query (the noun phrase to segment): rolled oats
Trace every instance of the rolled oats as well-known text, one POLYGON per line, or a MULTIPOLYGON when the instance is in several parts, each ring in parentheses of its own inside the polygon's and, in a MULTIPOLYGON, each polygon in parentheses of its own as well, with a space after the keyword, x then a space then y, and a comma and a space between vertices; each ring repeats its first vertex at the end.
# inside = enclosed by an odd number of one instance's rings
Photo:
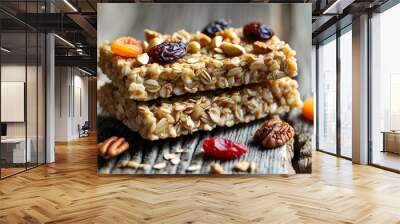
POLYGON ((230 28, 218 33, 213 39, 200 32, 191 34, 183 29, 170 35, 164 35, 152 30, 147 29, 144 31, 146 40, 142 42, 145 50, 166 41, 180 41, 188 43, 188 54, 172 64, 160 64, 150 61, 147 54, 143 54, 136 58, 122 58, 114 55, 111 49, 111 43, 107 42, 99 48, 99 66, 108 77, 120 88, 129 88, 129 98, 141 101, 147 101, 159 98, 167 98, 173 95, 182 95, 188 92, 192 93, 203 91, 251 84, 284 77, 293 77, 297 75, 296 52, 286 43, 280 40, 276 35, 269 40, 264 42, 259 41, 251 42, 241 39, 243 35, 241 29, 230 28), (144 88, 139 85, 149 79, 156 80, 161 88, 144 88), (192 77, 187 75, 188 70, 197 76, 192 77))
POLYGON ((158 163, 154 165, 153 164, 153 168, 158 170, 166 168, 166 163, 164 162, 160 162, 162 163, 158 163))
POLYGON ((163 158, 166 160, 171 160, 175 158, 176 158, 176 154, 171 153, 167 153, 163 155, 163 158))
POLYGON ((176 165, 180 163, 180 158, 178 157, 176 157, 170 160, 170 162, 174 165, 176 165))
POLYGON ((167 98, 167 97, 171 96, 172 90, 173 92, 173 87, 171 83, 169 83, 165 84, 165 85, 161 87, 160 94, 161 97, 163 98, 167 98))
POLYGON ((145 80, 143 84, 147 91, 152 93, 157 92, 160 90, 160 86, 158 82, 159 81, 157 81, 153 79, 147 79, 149 80, 145 80))
POLYGON ((191 172, 197 171, 201 169, 201 165, 197 164, 192 164, 194 165, 191 165, 185 170, 191 172))
POLYGON ((199 75, 200 79, 203 84, 208 85, 212 82, 212 78, 208 72, 204 69, 202 70, 200 70, 199 75))
POLYGON ((209 109, 208 112, 209 115, 211 120, 215 123, 218 124, 221 122, 220 111, 218 108, 213 107, 209 109))
MULTIPOLYGON (((296 81, 289 78, 282 78, 282 79, 241 87, 236 89, 220 90, 199 95, 188 95, 176 98, 162 99, 155 101, 145 102, 133 101, 129 99, 129 93, 111 83, 107 84, 100 88, 98 95, 99 102, 103 109, 116 117, 131 129, 138 132, 143 138, 152 140, 161 139, 169 137, 176 137, 194 132, 200 130, 211 130, 218 126, 231 126, 240 123, 248 122, 265 117, 286 113, 293 108, 301 107, 302 103, 299 94, 297 90, 298 86, 296 81)), ((162 86, 160 91, 163 89, 171 89, 162 86)))

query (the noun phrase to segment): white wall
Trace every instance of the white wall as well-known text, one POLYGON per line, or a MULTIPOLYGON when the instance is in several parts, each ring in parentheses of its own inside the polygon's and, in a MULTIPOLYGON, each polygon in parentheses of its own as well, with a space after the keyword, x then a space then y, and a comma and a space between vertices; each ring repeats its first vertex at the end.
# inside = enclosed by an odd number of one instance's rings
MULTIPOLYGON (((45 139, 44 138, 45 133, 44 108, 44 75, 41 67, 32 66, 28 65, 27 67, 23 64, 3 64, 1 67, 1 81, 17 81, 26 83, 26 108, 22 108, 22 110, 26 110, 27 120, 24 122, 7 122, 7 137, 12 138, 25 138, 26 135, 31 145, 32 157, 32 161, 35 162, 38 157, 40 164, 44 162, 45 139), (40 156, 35 157, 37 152, 40 156)), ((1 110, 6 110, 10 108, 1 108, 1 110)))
MULTIPOLYGON (((30 79, 30 74, 36 74, 36 67, 28 65, 26 69, 25 65, 12 64, 1 65, 1 81, 11 81, 26 82, 25 77, 27 68, 29 83, 28 82, 29 87, 35 86, 35 88, 27 88, 27 106, 32 108, 27 108, 28 112, 35 110, 36 111, 37 100, 36 98, 36 80, 30 79)), ((25 122, 12 122, 7 124, 7 133, 8 137, 25 137, 25 122)), ((36 113, 31 113, 27 113, 27 119, 29 123, 27 128, 33 127, 36 131, 36 123, 37 117, 36 113), (35 124, 31 124, 33 121, 35 124)), ((7 110, 7 108, 2 108, 2 110, 7 110)), ((30 133, 28 129, 28 137, 30 133)))
POLYGON ((81 72, 75 68, 67 67, 56 67, 56 75, 55 108, 55 141, 67 141, 79 138, 78 125, 83 125, 85 121, 88 121, 88 78, 81 72))

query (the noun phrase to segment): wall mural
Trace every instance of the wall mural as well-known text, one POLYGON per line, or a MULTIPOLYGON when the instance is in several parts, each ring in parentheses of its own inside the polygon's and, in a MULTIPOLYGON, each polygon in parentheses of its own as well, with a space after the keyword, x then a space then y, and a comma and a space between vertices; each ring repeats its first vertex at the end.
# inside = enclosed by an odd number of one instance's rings
POLYGON ((98 79, 98 140, 99 144, 98 169, 99 174, 290 174, 311 172, 311 159, 314 107, 311 79, 311 4, 116 4, 106 3, 98 5, 98 64, 100 72, 98 79))

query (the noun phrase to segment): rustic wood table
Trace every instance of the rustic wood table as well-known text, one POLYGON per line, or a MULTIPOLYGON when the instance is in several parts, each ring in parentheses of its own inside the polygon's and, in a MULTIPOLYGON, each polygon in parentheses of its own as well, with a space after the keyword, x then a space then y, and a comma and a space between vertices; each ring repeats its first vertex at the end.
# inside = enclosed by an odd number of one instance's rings
POLYGON ((98 116, 98 139, 100 142, 109 137, 114 135, 124 137, 130 142, 131 149, 116 158, 106 159, 99 157, 98 162, 98 174, 208 174, 210 171, 210 166, 215 163, 219 163, 224 170, 226 174, 249 174, 249 172, 238 172, 233 169, 235 164, 243 161, 256 163, 256 170, 251 172, 251 174, 284 174, 307 173, 311 172, 311 147, 312 125, 298 116, 298 112, 292 114, 285 119, 292 123, 296 133, 294 149, 287 147, 282 147, 270 150, 265 150, 257 143, 253 141, 254 132, 260 127, 264 119, 246 124, 237 125, 230 128, 217 128, 210 132, 200 131, 189 135, 171 139, 152 141, 144 140, 137 134, 131 131, 119 121, 111 117, 102 111, 98 116), (202 142, 204 139, 212 136, 228 138, 244 144, 249 148, 249 152, 237 159, 225 161, 216 160, 208 157, 202 152, 202 142), (164 159, 164 154, 173 153, 178 149, 182 149, 185 151, 179 154, 180 158, 180 162, 175 165, 164 159), (149 165, 147 169, 137 168, 122 168, 122 162, 127 160, 149 165), (156 169, 152 168, 154 164, 162 163, 163 161, 168 165, 163 169, 156 169), (188 171, 187 168, 192 165, 200 165, 201 169, 194 171, 188 171))

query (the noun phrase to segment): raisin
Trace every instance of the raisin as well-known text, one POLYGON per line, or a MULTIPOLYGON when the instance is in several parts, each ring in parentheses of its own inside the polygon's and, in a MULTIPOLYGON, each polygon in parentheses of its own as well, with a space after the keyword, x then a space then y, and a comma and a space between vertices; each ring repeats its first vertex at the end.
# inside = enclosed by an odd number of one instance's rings
POLYGON ((257 22, 253 22, 244 26, 243 31, 244 36, 248 39, 253 41, 258 40, 269 40, 274 34, 274 32, 270 28, 263 24, 261 24, 257 22))
POLYGON ((213 138, 208 138, 203 141, 203 149, 206 154, 212 157, 223 160, 232 159, 238 158, 239 157, 247 152, 248 150, 246 147, 240 144, 230 140, 222 138, 212 137, 213 138))
POLYGON ((155 46, 150 49, 149 48, 148 54, 151 58, 152 60, 161 64, 163 64, 173 62, 185 56, 187 52, 187 47, 185 43, 179 42, 164 42, 160 44, 155 46))
POLYGON ((220 20, 217 20, 208 24, 201 32, 212 38, 214 37, 216 33, 222 31, 227 28, 230 27, 231 27, 231 22, 223 19, 218 19, 220 20))

